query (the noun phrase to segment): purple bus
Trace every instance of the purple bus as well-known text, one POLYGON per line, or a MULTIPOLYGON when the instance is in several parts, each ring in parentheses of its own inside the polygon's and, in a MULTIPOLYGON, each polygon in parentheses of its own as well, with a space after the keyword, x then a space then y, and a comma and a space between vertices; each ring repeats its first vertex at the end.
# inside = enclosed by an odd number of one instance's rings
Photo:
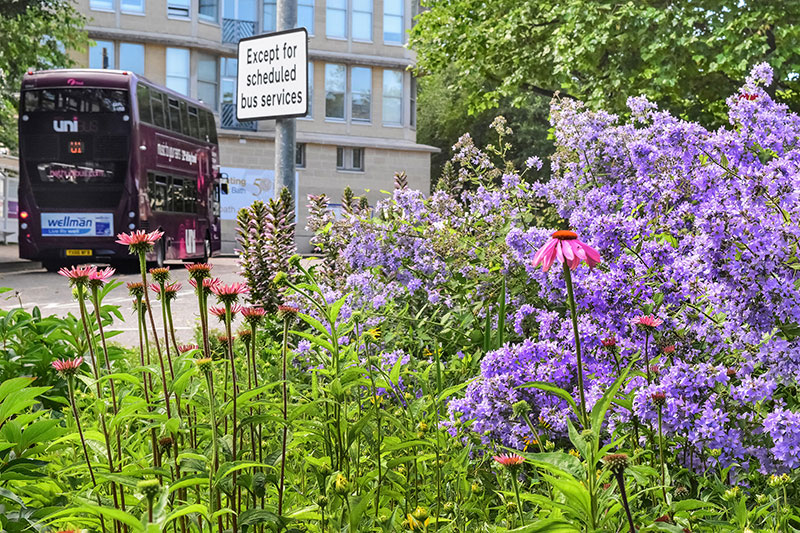
POLYGON ((161 230, 166 233, 148 259, 162 265, 167 260, 202 261, 218 254, 221 246, 219 164, 216 126, 212 112, 203 104, 126 71, 81 69, 28 72, 22 82, 19 113, 19 257, 41 261, 49 271, 80 262, 104 262, 128 267, 133 259, 125 246, 115 244, 116 234, 136 229, 161 230))

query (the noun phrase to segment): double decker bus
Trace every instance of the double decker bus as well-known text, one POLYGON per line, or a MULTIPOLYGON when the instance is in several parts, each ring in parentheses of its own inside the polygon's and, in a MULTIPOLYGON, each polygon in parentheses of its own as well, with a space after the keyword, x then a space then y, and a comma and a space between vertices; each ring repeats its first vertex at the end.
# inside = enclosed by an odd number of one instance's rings
POLYGON ((219 253, 221 242, 219 195, 219 159, 215 121, 210 108, 125 70, 61 69, 26 73, 21 86, 19 113, 19 257, 41 261, 49 271, 80 262, 103 262, 128 267, 133 259, 125 246, 116 244, 116 234, 137 229, 164 231, 164 236, 147 259, 161 265, 168 260, 201 261, 219 253))

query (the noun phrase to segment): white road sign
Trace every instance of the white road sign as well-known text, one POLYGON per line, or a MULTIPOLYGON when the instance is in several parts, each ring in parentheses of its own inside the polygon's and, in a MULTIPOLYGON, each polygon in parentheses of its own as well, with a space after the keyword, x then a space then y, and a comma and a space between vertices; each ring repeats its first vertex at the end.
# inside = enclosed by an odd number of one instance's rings
POLYGON ((237 97, 237 121, 295 117, 306 115, 308 110, 308 73, 307 32, 304 27, 240 40, 238 48, 237 97))

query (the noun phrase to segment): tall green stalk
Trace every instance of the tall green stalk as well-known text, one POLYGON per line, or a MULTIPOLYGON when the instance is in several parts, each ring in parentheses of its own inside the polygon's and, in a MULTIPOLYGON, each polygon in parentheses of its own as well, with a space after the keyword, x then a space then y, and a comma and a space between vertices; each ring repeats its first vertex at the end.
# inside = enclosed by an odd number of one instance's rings
POLYGON ((570 310, 573 329, 575 347, 577 364, 577 377, 580 400, 580 417, 582 425, 586 429, 590 428, 587 413, 584 386, 583 366, 581 350, 580 335, 578 327, 577 311, 574 296, 573 284, 570 269, 566 262, 563 265, 564 277, 567 289, 568 303, 570 310))
POLYGON ((283 405, 282 414, 283 418, 281 462, 280 479, 278 495, 278 515, 280 518, 283 514, 283 508, 285 481, 285 473, 286 455, 288 432, 288 399, 287 376, 288 341, 289 329, 289 324, 292 317, 292 313, 284 310, 283 315, 284 323, 282 345, 282 395, 283 405))

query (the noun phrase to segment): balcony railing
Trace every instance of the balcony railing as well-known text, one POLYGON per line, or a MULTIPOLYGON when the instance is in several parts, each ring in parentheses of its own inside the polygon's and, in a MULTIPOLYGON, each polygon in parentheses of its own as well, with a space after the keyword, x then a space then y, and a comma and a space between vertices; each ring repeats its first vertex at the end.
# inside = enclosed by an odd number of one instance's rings
POLYGON ((255 121, 239 122, 236 118, 236 105, 232 103, 221 103, 221 110, 220 119, 222 128, 249 131, 257 131, 257 122, 255 121))
POLYGON ((256 34, 256 22, 252 21, 240 20, 223 18, 222 31, 222 42, 235 44, 244 38, 250 37, 256 34))

